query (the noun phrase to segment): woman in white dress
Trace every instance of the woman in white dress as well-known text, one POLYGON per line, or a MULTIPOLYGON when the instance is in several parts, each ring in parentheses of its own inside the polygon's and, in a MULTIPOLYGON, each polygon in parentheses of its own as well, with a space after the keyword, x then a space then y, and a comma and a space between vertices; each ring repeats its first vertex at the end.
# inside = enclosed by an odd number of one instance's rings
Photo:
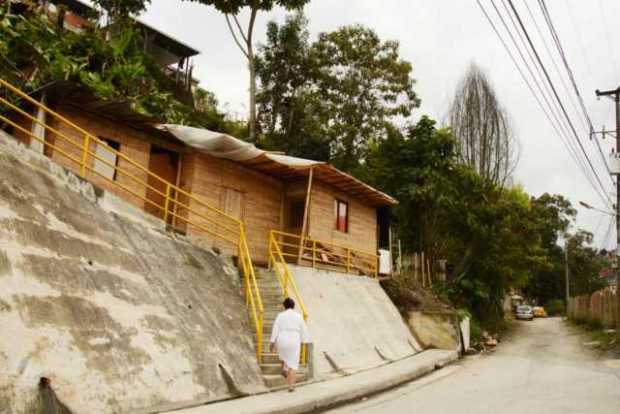
POLYGON ((301 344, 309 342, 309 336, 307 327, 303 318, 300 314, 294 311, 295 303, 291 298, 286 298, 283 303, 285 310, 277 315, 272 330, 270 341, 270 348, 273 352, 274 345, 277 349, 279 358, 283 364, 283 374, 286 378, 289 392, 294 391, 295 379, 295 373, 299 368, 301 344))

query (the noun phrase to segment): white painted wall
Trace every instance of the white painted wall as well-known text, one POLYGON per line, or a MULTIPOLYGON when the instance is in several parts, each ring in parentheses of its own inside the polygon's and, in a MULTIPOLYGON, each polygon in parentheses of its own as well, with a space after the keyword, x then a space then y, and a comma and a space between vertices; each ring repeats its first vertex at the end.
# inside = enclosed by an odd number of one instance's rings
POLYGON ((379 356, 378 349, 384 357, 394 360, 406 357, 417 352, 413 348, 422 349, 416 342, 396 308, 377 281, 371 278, 290 265, 309 314, 308 324, 312 341, 314 345, 314 364, 315 376, 319 378, 337 374, 327 360, 324 353, 329 355, 339 368, 349 373, 381 365, 387 362, 379 356))

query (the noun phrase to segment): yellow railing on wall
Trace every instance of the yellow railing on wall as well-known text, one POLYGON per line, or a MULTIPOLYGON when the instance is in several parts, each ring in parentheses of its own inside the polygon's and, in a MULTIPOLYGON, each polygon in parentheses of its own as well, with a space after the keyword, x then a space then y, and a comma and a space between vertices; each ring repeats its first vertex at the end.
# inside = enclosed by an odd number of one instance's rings
POLYGON ((158 212, 157 216, 173 227, 184 230, 190 227, 210 235, 217 241, 225 243, 237 251, 238 261, 244 280, 244 295, 253 324, 256 330, 257 356, 260 362, 261 357, 264 309, 249 250, 243 222, 212 206, 200 198, 159 176, 126 155, 108 146, 105 142, 39 102, 4 80, 0 78, 0 120, 31 139, 41 143, 45 151, 54 151, 53 158, 69 161, 67 166, 84 178, 107 183, 111 187, 140 201, 145 209, 158 212), (42 128, 53 135, 53 140, 42 138, 33 133, 30 129, 16 121, 16 116, 42 128), (117 160, 122 160, 125 168, 97 154, 96 149, 98 145, 104 145, 107 152, 114 154, 117 160), (43 111, 46 115, 46 119, 53 119, 54 127, 34 116, 26 108, 33 108, 37 112, 43 111), (95 160, 113 170, 113 174, 104 174, 95 167, 95 160), (156 199, 149 197, 149 193, 157 195, 156 199))
MULTIPOLYGON (((302 313, 304 320, 307 321, 308 317, 308 313, 294 278, 291 273, 277 239, 276 235, 277 231, 272 230, 269 235, 269 268, 274 270, 274 271, 282 289, 283 298, 294 296, 302 313)), ((305 344, 302 348, 301 357, 301 363, 303 364, 307 363, 307 350, 305 344)))
POLYGON ((338 271, 349 273, 357 272, 374 277, 378 277, 378 262, 379 258, 377 254, 352 248, 338 244, 321 240, 280 231, 272 230, 272 236, 281 251, 284 258, 289 262, 293 261, 297 262, 301 256, 301 264, 317 267, 321 266, 338 271))

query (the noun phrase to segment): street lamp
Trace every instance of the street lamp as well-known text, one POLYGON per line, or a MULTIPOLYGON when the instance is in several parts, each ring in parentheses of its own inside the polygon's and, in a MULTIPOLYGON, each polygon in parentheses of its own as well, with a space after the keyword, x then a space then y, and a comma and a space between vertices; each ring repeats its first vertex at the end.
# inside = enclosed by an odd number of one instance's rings
POLYGON ((585 202, 581 201, 579 201, 579 204, 585 208, 588 209, 600 212, 604 214, 607 214, 612 216, 616 216, 616 213, 607 211, 605 210, 594 207, 585 202))

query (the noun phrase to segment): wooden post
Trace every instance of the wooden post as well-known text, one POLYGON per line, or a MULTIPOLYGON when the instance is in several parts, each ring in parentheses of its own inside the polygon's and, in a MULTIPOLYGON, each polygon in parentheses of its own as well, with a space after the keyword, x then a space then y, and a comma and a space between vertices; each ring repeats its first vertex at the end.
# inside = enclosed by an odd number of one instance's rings
POLYGON ((426 285, 426 281, 424 265, 425 265, 424 253, 422 250, 421 255, 421 270, 422 282, 422 286, 425 287, 426 285))
POLYGON ((80 174, 82 178, 85 178, 87 169, 86 168, 86 164, 88 159, 88 155, 90 143, 90 137, 87 133, 84 138, 81 161, 80 170, 80 174))
POLYGON ((389 256, 390 270, 389 268, 390 274, 394 274, 393 269, 394 260, 393 255, 392 240, 392 236, 391 225, 388 229, 389 247, 389 256))
POLYGON ((314 167, 311 167, 309 171, 307 190, 304 212, 302 228, 300 238, 300 243, 298 257, 298 264, 301 263, 305 240, 304 239, 306 235, 309 217, 309 211, 311 196, 312 185, 313 179, 313 173, 314 167))
POLYGON ((398 255, 399 253, 398 260, 398 274, 401 274, 402 270, 402 254, 401 245, 401 241, 402 240, 398 239, 398 255))
POLYGON ((427 267, 428 283, 429 287, 433 288, 432 287, 432 276, 430 264, 430 260, 428 258, 427 260, 427 267))
POLYGON ((164 213, 163 220, 166 225, 168 224, 168 220, 170 207, 170 203, 171 197, 170 198, 171 189, 171 185, 170 183, 166 183, 165 199, 164 204, 164 213))
POLYGON ((417 253, 413 253, 413 258, 414 276, 414 280, 417 281, 418 279, 418 255, 417 253))
POLYGON ((316 240, 313 240, 312 245, 312 265, 313 269, 315 267, 316 257, 316 240))

